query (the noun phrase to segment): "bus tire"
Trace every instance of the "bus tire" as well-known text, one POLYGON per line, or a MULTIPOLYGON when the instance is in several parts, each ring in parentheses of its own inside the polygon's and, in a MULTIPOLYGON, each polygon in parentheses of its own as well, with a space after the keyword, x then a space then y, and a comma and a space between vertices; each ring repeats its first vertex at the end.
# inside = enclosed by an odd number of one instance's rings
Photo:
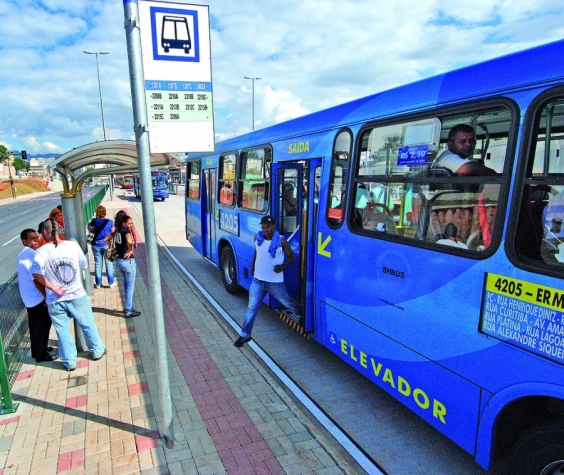
POLYGON ((228 293, 235 295, 241 292, 242 288, 238 284, 236 270, 236 263, 234 254, 230 246, 226 246, 222 249, 220 261, 220 266, 223 284, 228 293))
POLYGON ((533 427, 521 435, 512 448, 511 452, 509 473, 513 475, 554 475, 564 473, 564 419, 546 421, 533 427))

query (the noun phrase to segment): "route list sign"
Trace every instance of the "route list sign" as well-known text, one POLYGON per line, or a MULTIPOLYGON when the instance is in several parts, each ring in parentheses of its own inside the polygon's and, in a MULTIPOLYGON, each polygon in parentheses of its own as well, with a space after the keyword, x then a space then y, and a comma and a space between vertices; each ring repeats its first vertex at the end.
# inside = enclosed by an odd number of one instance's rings
POLYGON ((209 25, 209 7, 204 5, 191 5, 180 2, 164 2, 140 0, 139 6, 145 87, 150 143, 150 151, 159 153, 180 152, 213 151, 215 147, 213 115, 213 91, 211 79, 211 55, 209 25))
POLYGON ((494 274, 487 274, 481 318, 481 331, 484 333, 559 363, 564 363, 564 291, 494 274))

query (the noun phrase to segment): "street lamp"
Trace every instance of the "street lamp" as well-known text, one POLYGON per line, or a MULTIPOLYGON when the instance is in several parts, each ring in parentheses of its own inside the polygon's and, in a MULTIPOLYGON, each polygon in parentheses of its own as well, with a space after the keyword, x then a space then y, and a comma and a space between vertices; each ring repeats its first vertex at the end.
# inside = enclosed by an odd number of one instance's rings
POLYGON ((252 130, 254 131, 255 122, 254 119, 254 102, 255 104, 254 97, 254 90, 255 90, 254 86, 255 80, 260 80, 263 78, 255 77, 249 77, 245 76, 246 79, 248 79, 252 80, 252 130))
POLYGON ((110 53, 106 51, 100 52, 94 52, 86 50, 83 50, 84 53, 89 54, 94 54, 96 57, 97 74, 99 89, 100 102, 102 118, 104 141, 106 140, 106 131, 104 118, 103 103, 101 89, 101 84, 100 79, 98 59, 98 55, 105 55, 110 53))

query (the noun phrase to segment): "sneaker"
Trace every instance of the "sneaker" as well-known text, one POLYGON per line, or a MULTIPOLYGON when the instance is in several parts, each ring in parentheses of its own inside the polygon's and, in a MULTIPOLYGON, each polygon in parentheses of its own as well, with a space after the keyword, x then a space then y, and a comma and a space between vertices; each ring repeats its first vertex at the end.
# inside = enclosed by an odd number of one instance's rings
POLYGON ((63 363, 63 367, 64 367, 66 371, 70 372, 75 370, 76 368, 76 366, 66 365, 68 364, 63 363))
POLYGON ((110 284, 109 287, 110 289, 115 288, 117 287, 117 283, 113 282, 115 283, 110 284))
POLYGON ((95 288, 93 289, 99 289, 100 288, 100 284, 96 284, 96 282, 93 287, 95 288))
POLYGON ((132 310, 124 312, 126 318, 128 318, 137 317, 141 315, 141 312, 137 311, 133 309, 132 310))
POLYGON ((246 343, 252 340, 253 339, 249 336, 247 337, 240 337, 234 342, 234 346, 237 347, 241 347, 246 343))
POLYGON ((103 358, 107 353, 107 348, 105 348, 103 352, 99 357, 94 357, 93 354, 91 359, 94 361, 97 361, 103 358))

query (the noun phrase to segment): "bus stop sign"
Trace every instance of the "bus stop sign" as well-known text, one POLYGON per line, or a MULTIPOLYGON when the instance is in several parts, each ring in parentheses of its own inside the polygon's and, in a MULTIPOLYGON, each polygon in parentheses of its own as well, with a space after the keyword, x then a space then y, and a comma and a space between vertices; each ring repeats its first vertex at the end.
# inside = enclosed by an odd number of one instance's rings
POLYGON ((139 0, 139 14, 145 83, 145 92, 149 130, 150 152, 198 152, 214 150, 213 93, 211 78, 211 58, 209 16, 209 7, 205 5, 191 5, 180 2, 164 2, 139 0))

